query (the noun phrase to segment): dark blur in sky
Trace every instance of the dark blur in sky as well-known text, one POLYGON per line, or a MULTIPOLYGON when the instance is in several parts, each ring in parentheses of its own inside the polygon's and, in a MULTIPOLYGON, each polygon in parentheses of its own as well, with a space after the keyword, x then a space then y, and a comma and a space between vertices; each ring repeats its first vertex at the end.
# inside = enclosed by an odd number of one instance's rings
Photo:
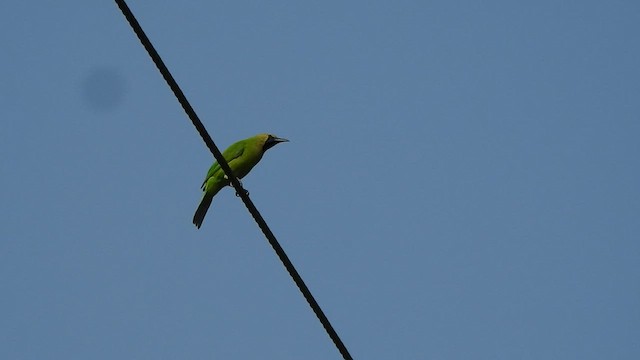
MULTIPOLYGON (((133 1, 129 4, 220 148, 263 131, 292 140, 271 150, 243 183, 353 355, 357 359, 640 359, 640 46, 640 3, 636 1, 179 1, 133 1)), ((340 356, 238 198, 227 188, 218 195, 200 231, 190 221, 201 195, 199 186, 213 159, 113 1, 4 1, 0 7, 0 289, 0 359, 336 359, 340 356)))

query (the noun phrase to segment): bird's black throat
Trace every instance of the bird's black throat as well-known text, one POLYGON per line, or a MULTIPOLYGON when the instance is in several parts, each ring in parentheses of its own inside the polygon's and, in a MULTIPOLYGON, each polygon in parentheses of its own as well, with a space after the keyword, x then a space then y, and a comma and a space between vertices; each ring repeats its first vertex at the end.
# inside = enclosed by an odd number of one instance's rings
POLYGON ((267 152, 266 151, 279 143, 288 141, 288 140, 275 137, 271 135, 269 135, 263 146, 263 152, 267 152))

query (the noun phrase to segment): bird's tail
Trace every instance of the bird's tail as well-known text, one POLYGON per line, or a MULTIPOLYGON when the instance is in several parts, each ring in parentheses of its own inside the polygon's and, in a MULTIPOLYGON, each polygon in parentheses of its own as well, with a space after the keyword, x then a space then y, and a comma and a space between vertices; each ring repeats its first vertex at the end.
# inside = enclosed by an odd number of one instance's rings
POLYGON ((210 193, 206 192, 205 193, 194 215, 193 220, 193 224, 199 229, 201 226, 205 216, 211 204, 213 198, 215 194, 210 193))

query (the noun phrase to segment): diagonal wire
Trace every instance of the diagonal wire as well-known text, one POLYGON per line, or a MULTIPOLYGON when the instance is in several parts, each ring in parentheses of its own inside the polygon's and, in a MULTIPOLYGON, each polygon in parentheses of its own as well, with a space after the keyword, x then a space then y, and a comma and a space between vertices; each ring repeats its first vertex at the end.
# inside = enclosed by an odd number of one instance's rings
POLYGON ((215 144, 184 94, 153 46, 124 0, 115 0, 118 6, 169 86, 213 155, 229 179, 231 183, 278 256, 303 295, 318 318, 331 339, 345 360, 352 360, 351 355, 315 299, 299 274, 263 218, 251 200, 239 181, 233 174, 228 164, 215 144))

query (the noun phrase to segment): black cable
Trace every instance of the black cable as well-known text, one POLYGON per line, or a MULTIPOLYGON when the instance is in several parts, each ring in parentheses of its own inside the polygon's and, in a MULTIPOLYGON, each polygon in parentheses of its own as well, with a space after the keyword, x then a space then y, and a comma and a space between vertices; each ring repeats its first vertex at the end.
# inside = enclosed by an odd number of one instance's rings
POLYGON ((228 164, 211 138, 197 115, 159 55, 142 29, 140 25, 124 0, 115 0, 118 6, 171 89, 216 160, 230 180, 238 195, 242 200, 296 284, 318 318, 331 339, 345 360, 351 360, 352 358, 347 349, 336 332, 299 274, 261 215, 238 180, 233 174, 228 164))

